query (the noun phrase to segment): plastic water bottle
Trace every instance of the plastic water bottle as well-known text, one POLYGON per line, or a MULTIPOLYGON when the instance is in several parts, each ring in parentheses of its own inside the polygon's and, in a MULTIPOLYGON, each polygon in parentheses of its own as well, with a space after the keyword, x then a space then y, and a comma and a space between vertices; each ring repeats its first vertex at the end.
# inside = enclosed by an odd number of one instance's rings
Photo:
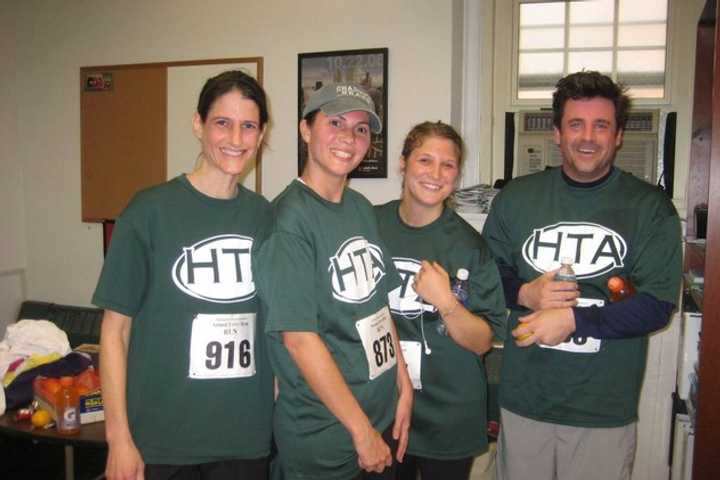
MULTIPOLYGON (((554 281, 559 281, 576 282, 577 280, 576 275, 572 267, 574 263, 572 257, 561 257, 561 267, 558 271, 553 278, 554 281)), ((523 341, 530 337, 533 333, 529 332, 517 337, 517 340, 523 341)))
MULTIPOLYGON (((469 296, 469 271, 464 268, 459 268, 456 273, 456 276, 453 280, 451 286, 451 290, 454 295, 460 304, 467 308, 467 304, 469 296)), ((444 320, 441 318, 437 328, 438 333, 442 335, 447 335, 447 327, 444 320)))
POLYGON ((574 263, 572 257, 561 257, 561 268, 556 274, 554 278, 555 281, 561 281, 576 282, 577 280, 576 275, 572 267, 574 263))
POLYGON ((463 306, 467 306, 469 295, 469 287, 468 283, 469 275, 469 271, 464 268, 459 268, 456 273, 456 277, 453 282, 451 288, 452 292, 463 306))

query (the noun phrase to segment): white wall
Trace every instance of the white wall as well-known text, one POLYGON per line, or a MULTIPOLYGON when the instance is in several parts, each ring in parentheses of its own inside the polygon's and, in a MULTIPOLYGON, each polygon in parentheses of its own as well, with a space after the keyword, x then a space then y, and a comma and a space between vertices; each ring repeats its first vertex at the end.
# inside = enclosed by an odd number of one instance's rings
MULTIPOLYGON (((388 129, 390 178, 386 180, 354 180, 352 185, 376 203, 398 196, 397 158, 404 133, 421 119, 450 119, 451 48, 451 3, 428 0, 370 0, 360 3, 330 0, 283 1, 279 0, 216 0, 202 3, 194 0, 127 0, 119 3, 106 0, 59 2, 51 0, 30 0, 12 3, 10 23, 17 24, 16 77, 0 81, 11 86, 6 95, 18 105, 16 134, 2 144, 9 144, 17 163, 6 178, 24 193, 24 208, 27 216, 26 241, 19 239, 15 242, 18 252, 27 244, 27 298, 88 305, 101 265, 101 231, 97 225, 80 222, 80 157, 79 68, 83 66, 255 56, 264 56, 264 83, 271 100, 272 126, 269 149, 264 153, 263 192, 271 199, 296 175, 297 54, 302 52, 379 47, 389 47, 389 120, 388 129)), ((3 112, 0 132, 14 121, 3 112)), ((22 226, 22 216, 9 220, 13 228, 22 226)), ((3 75, 14 70, 3 67, 3 75)))
POLYGON ((24 296, 24 269, 26 265, 25 230, 25 215, 23 207, 23 192, 22 188, 23 166, 18 156, 18 130, 17 115, 18 111, 14 89, 5 87, 15 84, 17 60, 16 51, 16 28, 13 17, 7 9, 0 10, 0 30, 4 38, 0 42, 0 111, 0 178, 0 205, 2 209, 0 216, 0 336, 4 335, 5 326, 15 320, 19 304, 24 296))

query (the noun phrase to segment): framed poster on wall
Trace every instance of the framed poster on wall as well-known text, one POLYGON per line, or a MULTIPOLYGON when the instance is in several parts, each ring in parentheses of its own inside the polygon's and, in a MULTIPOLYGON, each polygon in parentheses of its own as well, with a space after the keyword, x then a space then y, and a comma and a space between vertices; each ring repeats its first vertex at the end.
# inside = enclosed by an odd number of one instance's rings
MULTIPOLYGON (((382 122, 382 133, 372 135, 371 144, 365 158, 348 177, 355 178, 387 178, 387 116, 388 48, 378 48, 368 49, 305 53, 298 54, 298 124, 302 117, 302 112, 309 96, 324 85, 329 83, 348 82, 358 84, 369 93, 375 104, 376 111, 382 122)), ((302 173, 307 156, 307 147, 298 132, 298 176, 302 173)))

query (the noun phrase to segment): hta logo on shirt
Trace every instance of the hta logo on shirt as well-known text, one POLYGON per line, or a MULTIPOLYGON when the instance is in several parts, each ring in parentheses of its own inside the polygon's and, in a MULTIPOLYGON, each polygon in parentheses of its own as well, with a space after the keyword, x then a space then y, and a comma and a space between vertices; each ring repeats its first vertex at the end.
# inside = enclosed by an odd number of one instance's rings
POLYGON ((561 222, 556 224, 540 228, 534 229, 523 245, 522 251, 523 259, 536 270, 542 273, 558 268, 562 258, 567 257, 572 258, 574 263, 573 268, 578 279, 589 278, 600 276, 612 270, 623 266, 623 261, 627 253, 626 241, 616 232, 599 224, 579 222, 561 222))
POLYGON ((183 251, 174 263, 172 270, 172 277, 176 286, 185 293, 193 297, 215 303, 232 303, 244 301, 254 297, 255 291, 251 267, 251 255, 253 239, 249 237, 238 235, 219 235, 201 241, 189 247, 183 247, 183 251))
POLYGON ((375 295, 377 283, 386 274, 382 256, 382 252, 378 246, 370 243, 363 237, 352 237, 344 242, 339 248, 334 256, 330 257, 328 271, 331 277, 331 284, 334 298, 340 301, 348 303, 363 303, 375 295))
POLYGON ((398 315, 408 318, 415 318, 420 315, 423 311, 432 312, 436 311, 434 306, 423 302, 423 299, 417 294, 412 286, 416 275, 421 268, 421 262, 415 259, 399 257, 393 257, 393 263, 401 278, 401 285, 388 294, 388 299, 391 312, 398 315))

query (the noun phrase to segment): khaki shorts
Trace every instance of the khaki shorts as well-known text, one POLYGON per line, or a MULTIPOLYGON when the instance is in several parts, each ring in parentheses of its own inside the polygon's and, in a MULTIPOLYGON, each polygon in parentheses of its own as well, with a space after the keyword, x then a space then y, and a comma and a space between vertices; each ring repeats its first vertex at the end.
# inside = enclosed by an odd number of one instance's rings
POLYGON ((569 426, 536 421, 501 409, 501 428, 498 442, 497 467, 497 480, 596 480, 629 480, 631 476, 636 444, 636 423, 614 428, 590 428, 569 426))

